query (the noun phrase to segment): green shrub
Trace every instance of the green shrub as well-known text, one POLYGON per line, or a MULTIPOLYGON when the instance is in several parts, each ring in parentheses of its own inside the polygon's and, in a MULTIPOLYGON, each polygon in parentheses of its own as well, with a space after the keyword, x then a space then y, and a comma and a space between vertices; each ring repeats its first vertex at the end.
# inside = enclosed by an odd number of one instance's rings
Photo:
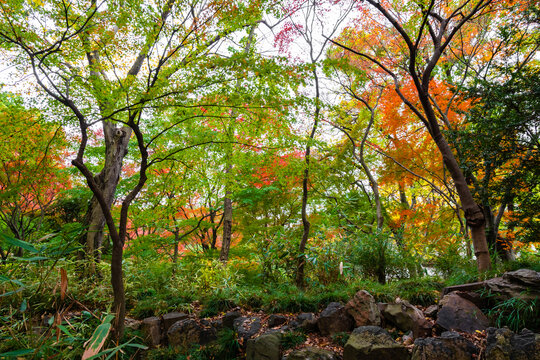
POLYGON ((306 334, 302 332, 298 331, 290 331, 292 332, 287 332, 282 335, 281 341, 281 345, 284 350, 290 349, 295 347, 305 342, 307 338, 306 334))

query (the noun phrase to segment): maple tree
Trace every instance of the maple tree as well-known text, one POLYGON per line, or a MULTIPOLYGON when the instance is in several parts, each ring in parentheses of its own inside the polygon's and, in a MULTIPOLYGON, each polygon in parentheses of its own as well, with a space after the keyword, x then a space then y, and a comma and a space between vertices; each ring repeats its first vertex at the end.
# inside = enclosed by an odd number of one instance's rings
MULTIPOLYGON (((37 109, 25 109, 21 98, 9 93, 0 93, 0 120, 3 125, 0 128, 0 168, 0 219, 3 228, 12 234, 17 240, 30 241, 35 233, 38 233, 51 206, 61 191, 69 188, 70 184, 61 162, 65 149, 64 134, 60 125, 45 122, 37 109)), ((5 249, 3 243, 0 249, 0 259, 4 262, 12 251, 8 243, 5 249)), ((19 247, 17 251, 17 256, 22 256, 23 249, 19 247)))

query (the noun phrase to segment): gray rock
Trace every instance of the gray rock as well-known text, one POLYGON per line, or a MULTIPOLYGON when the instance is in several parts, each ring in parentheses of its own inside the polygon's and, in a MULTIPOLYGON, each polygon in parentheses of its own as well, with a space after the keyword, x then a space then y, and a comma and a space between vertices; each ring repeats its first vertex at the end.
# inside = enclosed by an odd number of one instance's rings
POLYGON ((228 328, 233 329, 234 325, 234 321, 242 316, 240 312, 238 311, 229 311, 231 312, 227 312, 223 317, 222 322, 224 327, 228 328))
POLYGON ((179 312, 172 312, 166 314, 162 316, 163 332, 166 333, 172 325, 176 322, 180 320, 183 320, 189 317, 187 314, 179 312))
POLYGON ((258 333, 261 328, 261 322, 260 318, 256 317, 240 317, 235 320, 233 326, 235 331, 237 331, 238 337, 242 344, 246 344, 247 340, 254 336, 254 335, 258 333))
POLYGON ((474 344, 456 332, 444 332, 441 337, 425 338, 420 338, 415 341, 412 356, 412 360, 470 360, 478 357, 479 349, 474 344))
POLYGON ((326 309, 322 311, 320 315, 317 323, 320 333, 325 336, 340 332, 347 332, 351 330, 354 325, 354 321, 352 317, 348 314, 346 308, 341 304, 337 302, 333 302, 328 305, 326 309))
POLYGON ((519 298, 525 300, 533 300, 537 297, 540 297, 540 273, 529 269, 522 269, 505 273, 502 277, 490 279, 484 282, 485 286, 493 293, 498 294, 502 299, 519 298))
POLYGON ((488 328, 487 331, 486 360, 540 360, 540 334, 536 334, 524 328, 520 334, 516 334, 507 328, 500 329, 492 328, 488 328))
POLYGON ((306 347, 306 348, 295 350, 290 353, 285 359, 288 360, 337 360, 337 357, 335 353, 329 350, 312 347, 306 347))
POLYGON ((280 349, 281 333, 277 332, 267 333, 247 341, 246 356, 246 360, 279 360, 280 356, 280 349))
POLYGON ((144 340, 147 345, 154 347, 160 345, 161 341, 161 320, 157 317, 150 317, 142 320, 141 328, 143 335, 144 340))
POLYGON ((343 360, 408 360, 410 357, 407 348, 393 340, 384 329, 374 326, 366 326, 355 329, 349 338, 345 346, 343 356, 343 360))
POLYGON ((273 314, 269 316, 268 321, 268 327, 272 328, 286 323, 288 318, 282 315, 273 314))
POLYGON ((178 347, 185 350, 189 349, 191 345, 200 343, 201 335, 203 328, 193 319, 187 319, 178 321, 171 326, 168 331, 167 334, 169 345, 174 347, 178 347))
POLYGON ((381 315, 378 307, 372 295, 368 291, 362 290, 356 293, 353 298, 346 305, 347 312, 354 318, 356 326, 363 326, 372 325, 379 326, 381 323, 381 315))
POLYGON ((217 339, 217 333, 219 329, 220 322, 216 321, 211 321, 204 319, 200 320, 201 330, 199 336, 199 345, 205 345, 217 339))
POLYGON ((414 338, 425 337, 431 335, 431 326, 425 318, 423 313, 417 308, 404 300, 399 300, 394 304, 383 304, 379 306, 381 309, 381 313, 387 322, 406 332, 412 330, 414 338))
POLYGON ((441 307, 437 315, 437 319, 436 324, 446 330, 455 330, 473 333, 477 330, 485 330, 489 325, 489 320, 476 305, 454 293, 449 294, 444 296, 440 303, 441 307))
POLYGON ((437 314, 439 308, 438 305, 431 305, 425 309, 424 314, 426 316, 431 318, 435 318, 437 314))
POLYGON ((302 328, 305 332, 312 333, 310 332, 315 332, 318 330, 317 319, 313 313, 300 313, 297 317, 297 319, 298 327, 302 328))

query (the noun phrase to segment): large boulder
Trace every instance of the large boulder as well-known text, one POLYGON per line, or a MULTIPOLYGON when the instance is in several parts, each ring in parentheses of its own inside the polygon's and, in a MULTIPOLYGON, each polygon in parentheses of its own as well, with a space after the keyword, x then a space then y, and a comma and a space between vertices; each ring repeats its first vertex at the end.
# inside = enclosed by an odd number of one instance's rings
POLYGON ((380 304, 381 313, 387 322, 406 332, 409 331, 413 331, 413 335, 415 338, 424 337, 431 335, 431 326, 424 316, 424 314, 417 308, 404 300, 397 300, 396 304, 380 304))
POLYGON ((379 326, 381 322, 380 312, 376 302, 372 295, 368 291, 362 290, 357 292, 354 296, 346 305, 346 309, 349 315, 351 315, 355 321, 355 324, 357 327, 362 326, 372 325, 379 326))
POLYGON ((436 324, 442 328, 449 331, 453 330, 473 333, 477 330, 485 330, 489 325, 489 321, 479 308, 470 301, 463 298, 454 293, 449 294, 444 296, 440 303, 441 307, 437 315, 436 324))
POLYGON ((495 278, 487 280, 484 283, 486 288, 498 295, 503 299, 518 298, 525 300, 533 300, 538 297, 540 297, 540 272, 528 269, 521 269, 515 271, 504 273, 502 277, 495 278))
POLYGON ((412 360, 470 360, 478 356, 479 350, 474 344, 456 332, 443 332, 441 337, 423 338, 418 339, 414 342, 414 346, 412 356, 412 360))
POLYGON ((201 339, 201 334, 203 331, 203 327, 194 319, 187 318, 183 320, 178 321, 171 326, 167 332, 167 336, 168 340, 170 346, 177 347, 186 350, 194 344, 199 344, 201 339))
POLYGON ((337 358, 336 354, 329 350, 312 347, 308 347, 292 351, 285 359, 288 360, 336 360, 337 358))
POLYGON ((279 360, 280 356, 280 349, 281 333, 277 332, 270 333, 264 334, 253 339, 247 340, 246 356, 246 360, 279 360))
POLYGON ((161 341, 161 320, 157 317, 151 317, 143 319, 140 327, 142 332, 145 343, 150 346, 153 347, 160 345, 161 341))
POLYGON ((492 328, 488 328, 487 333, 485 359, 488 360, 540 360, 540 334, 535 334, 525 328, 520 334, 516 334, 507 328, 500 329, 492 328))
POLYGON ((340 303, 336 302, 332 302, 322 311, 320 315, 317 323, 320 333, 325 336, 340 332, 347 332, 352 330, 354 325, 354 321, 350 315, 347 312, 346 308, 340 303))
POLYGON ((410 356, 406 347, 394 341, 384 329, 376 326, 357 327, 350 336, 345 346, 343 356, 343 360, 409 360, 410 356))

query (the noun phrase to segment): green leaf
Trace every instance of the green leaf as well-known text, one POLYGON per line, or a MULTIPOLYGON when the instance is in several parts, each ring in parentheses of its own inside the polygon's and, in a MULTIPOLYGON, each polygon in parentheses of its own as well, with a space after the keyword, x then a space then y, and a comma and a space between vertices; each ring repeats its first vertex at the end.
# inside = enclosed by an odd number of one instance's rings
POLYGON ((107 315, 101 324, 97 327, 89 341, 85 344, 86 348, 82 356, 82 360, 86 360, 91 358, 98 354, 105 342, 109 334, 111 327, 111 322, 114 318, 114 315, 107 315))
POLYGON ((40 252, 31 244, 25 241, 20 240, 4 234, 0 232, 0 238, 2 238, 4 242, 10 245, 14 246, 19 247, 27 251, 35 254, 40 252))
POLYGON ((2 353, 0 354, 0 358, 18 357, 19 356, 28 355, 34 353, 35 349, 19 349, 21 350, 9 351, 11 352, 2 353))

